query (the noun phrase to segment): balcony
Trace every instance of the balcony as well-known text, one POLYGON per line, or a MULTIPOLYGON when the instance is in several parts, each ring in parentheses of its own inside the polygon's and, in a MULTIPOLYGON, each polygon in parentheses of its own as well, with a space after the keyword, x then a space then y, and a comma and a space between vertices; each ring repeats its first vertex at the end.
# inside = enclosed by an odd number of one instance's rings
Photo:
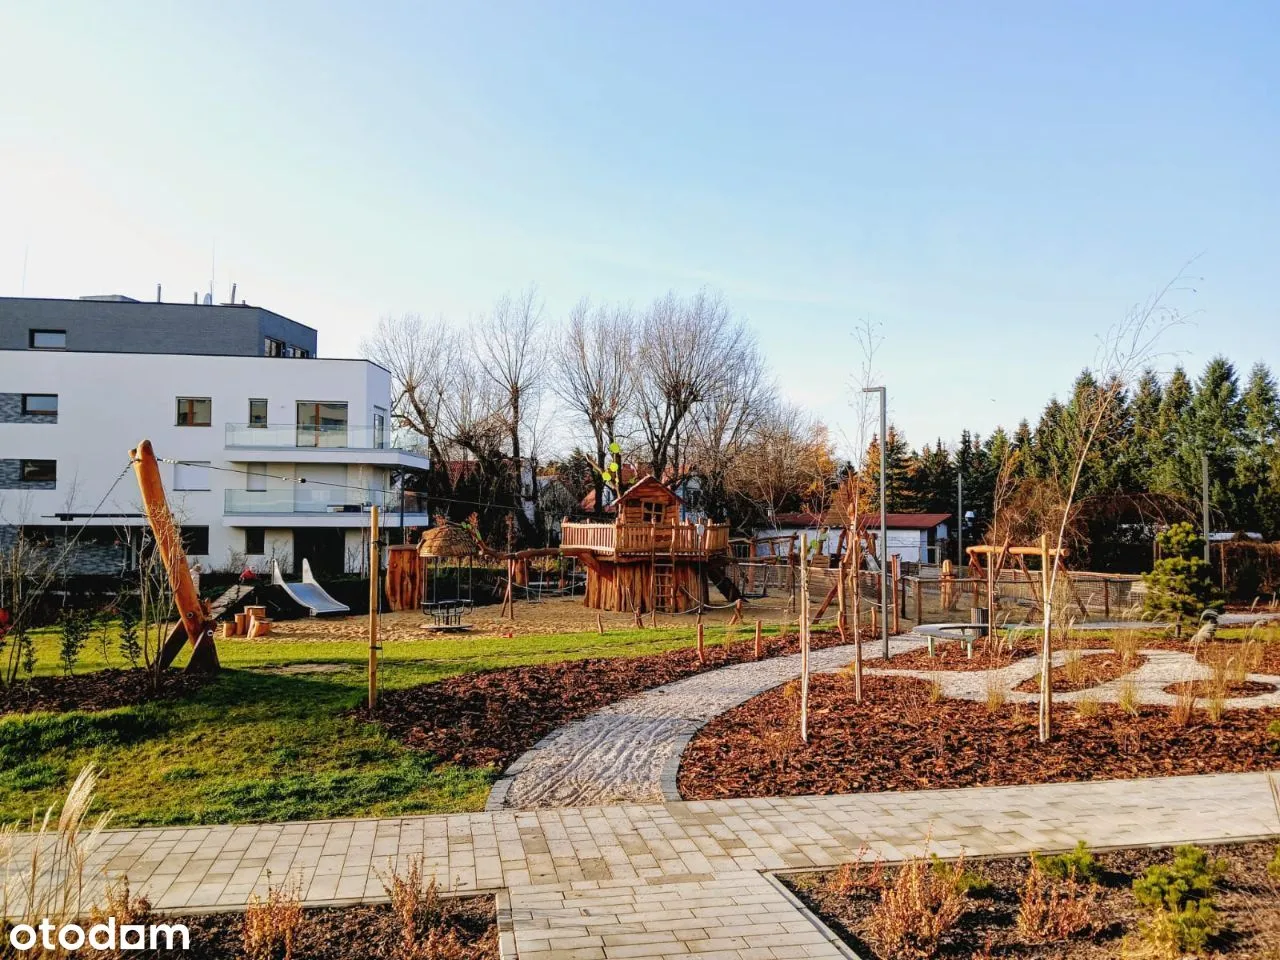
POLYGON ((274 488, 262 491, 231 489, 224 490, 224 516, 332 516, 339 525, 345 515, 356 525, 365 525, 368 521, 361 516, 369 513, 371 506, 377 505, 388 521, 398 518, 403 509, 406 518, 413 516, 415 526, 426 517, 426 498, 419 493, 375 490, 365 491, 305 484, 298 484, 289 488, 274 488))
POLYGON ((639 555, 656 553, 667 556, 704 556, 727 552, 729 545, 729 528, 727 524, 707 524, 700 527, 691 523, 661 525, 657 524, 615 524, 565 521, 561 525, 562 547, 584 549, 603 554, 632 554, 639 555))
POLYGON ((429 466, 428 458, 405 444, 394 442, 383 427, 336 424, 258 425, 228 422, 225 426, 225 448, 233 461, 260 462, 301 459, 308 462, 364 463, 368 464, 425 469, 429 466), (290 454, 286 459, 278 455, 283 452, 290 454))

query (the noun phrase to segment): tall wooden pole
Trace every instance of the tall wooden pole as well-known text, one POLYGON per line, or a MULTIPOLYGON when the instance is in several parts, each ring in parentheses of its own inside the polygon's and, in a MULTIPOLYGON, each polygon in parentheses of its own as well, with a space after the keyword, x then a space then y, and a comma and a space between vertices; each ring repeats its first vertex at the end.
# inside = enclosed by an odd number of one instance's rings
POLYGON ((861 635, 860 602, 861 537, 857 537, 854 542, 853 549, 853 613, 855 656, 854 661, 855 695, 855 702, 862 703, 862 685, 863 659, 861 635))
POLYGON ((762 656, 762 621, 757 618, 755 622, 754 643, 754 659, 759 660, 762 656))
POLYGON ((371 712, 376 709, 377 701, 378 638, 379 616, 379 574, 380 570, 379 551, 379 509, 377 505, 372 505, 370 517, 370 550, 369 569, 370 579, 369 602, 369 659, 368 682, 368 707, 371 712))
POLYGON ((697 656, 699 664, 705 664, 704 623, 698 622, 696 626, 696 646, 697 656))
POLYGON ((800 733, 803 742, 808 742, 807 718, 808 710, 809 674, 809 578, 808 555, 808 534, 801 534, 800 545, 800 622, 801 668, 800 733))
POLYGON ((1047 742, 1052 735, 1051 642, 1052 618, 1052 600, 1050 594, 1050 573, 1049 569, 1050 557, 1047 534, 1042 534, 1040 541, 1041 573, 1044 619, 1041 658, 1041 695, 1039 737, 1040 742, 1047 742))

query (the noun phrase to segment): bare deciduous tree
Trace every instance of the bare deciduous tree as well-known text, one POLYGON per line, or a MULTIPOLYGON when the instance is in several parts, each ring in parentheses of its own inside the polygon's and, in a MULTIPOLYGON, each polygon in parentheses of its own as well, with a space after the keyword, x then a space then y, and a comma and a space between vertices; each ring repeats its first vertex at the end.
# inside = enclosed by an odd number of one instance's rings
POLYGON ((672 292, 655 302, 643 319, 637 398, 637 415, 642 430, 651 472, 661 479, 670 468, 678 478, 685 472, 682 454, 690 425, 689 419, 696 406, 714 396, 732 359, 741 349, 747 334, 743 323, 735 321, 723 300, 702 290, 683 303, 672 292))
POLYGON ((399 317, 382 317, 372 336, 362 342, 361 348, 364 355, 389 370, 392 378, 392 414, 396 424, 424 437, 432 463, 444 463, 444 436, 442 432, 446 404, 451 393, 462 351, 457 333, 443 321, 428 323, 418 314, 405 314, 399 317))
MULTIPOLYGON (((597 512, 603 508, 604 473, 611 447, 620 442, 620 426, 634 396, 636 385, 635 359, 637 342, 637 324, 630 307, 593 307, 589 300, 583 298, 570 312, 567 325, 558 343, 557 365, 553 379, 555 392, 571 410, 585 420, 595 445, 594 486, 597 512)), ((612 460, 621 471, 621 454, 615 454, 612 460)))

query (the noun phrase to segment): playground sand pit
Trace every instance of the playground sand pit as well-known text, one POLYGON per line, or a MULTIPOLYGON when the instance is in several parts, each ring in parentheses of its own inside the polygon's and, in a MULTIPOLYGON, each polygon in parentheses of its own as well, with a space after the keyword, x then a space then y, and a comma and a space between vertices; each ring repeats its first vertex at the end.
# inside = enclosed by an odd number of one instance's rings
MULTIPOLYGON (((376 717, 357 710, 355 715, 382 724, 410 747, 432 753, 441 760, 471 766, 505 767, 552 730, 647 689, 754 658, 754 641, 707 647, 705 662, 699 662, 694 649, 684 648, 645 656, 583 659, 464 674, 433 683, 383 693, 376 717)), ((762 648, 765 658, 799 652, 797 637, 765 637, 762 648)), ((810 644, 814 650, 843 643, 838 634, 814 633, 810 644)))
POLYGON ((0 685, 0 715, 12 713, 84 711, 95 712, 155 701, 173 701, 189 697, 213 679, 212 675, 170 670, 161 674, 158 687, 153 685, 154 675, 142 668, 132 669, 107 669, 87 674, 56 677, 39 676, 7 685, 0 685))
MULTIPOLYGON (((517 601, 514 605, 514 618, 501 616, 501 605, 495 604, 475 608, 462 616, 466 628, 458 637, 516 637, 598 631, 598 620, 606 632, 635 629, 635 615, 586 608, 580 598, 565 597, 539 601, 517 601)), ((260 642, 349 642, 366 640, 368 635, 368 616, 311 618, 276 622, 270 635, 260 642)), ((379 636, 381 642, 390 643, 436 638, 445 639, 451 635, 430 630, 431 618, 418 611, 383 612, 380 619, 379 636)), ((795 622, 795 615, 787 612, 787 599, 784 595, 745 602, 742 609, 743 628, 749 630, 755 619, 761 619, 766 626, 795 622)), ((670 614, 658 613, 657 628, 694 629, 697 617, 693 614, 670 614)), ((706 625, 726 625, 733 619, 734 610, 731 606, 705 610, 703 620, 706 625)), ((644 614, 644 626, 651 627, 653 619, 650 614, 644 614)))
POLYGON ((688 745, 679 772, 680 795, 688 800, 935 789, 1268 770, 1276 766, 1276 738, 1266 730, 1280 718, 1280 708, 1227 710, 1216 723, 1198 710, 1184 726, 1168 707, 1142 706, 1134 716, 1115 705, 1103 704, 1088 717, 1066 704, 1056 706, 1054 738, 1046 745, 1038 744, 1036 703, 1008 704, 992 710, 981 702, 946 699, 932 703, 928 682, 902 677, 866 677, 863 704, 855 703, 853 683, 845 676, 817 675, 810 680, 809 743, 799 741, 795 684, 769 691, 714 719, 688 745))

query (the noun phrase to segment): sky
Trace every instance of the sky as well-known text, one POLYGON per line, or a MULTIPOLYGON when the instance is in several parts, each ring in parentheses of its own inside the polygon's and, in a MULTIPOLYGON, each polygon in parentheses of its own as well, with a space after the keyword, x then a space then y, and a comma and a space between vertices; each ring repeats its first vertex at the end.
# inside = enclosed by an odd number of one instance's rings
POLYGON ((0 295, 64 297, 109 293, 183 301, 211 286, 319 328, 322 356, 351 356, 380 315, 413 312, 468 322, 502 296, 536 283, 549 319, 559 320, 580 297, 644 306, 667 291, 717 290, 753 329, 787 397, 827 420, 838 439, 854 433, 851 381, 862 362, 853 331, 867 320, 881 333, 876 376, 887 386, 890 415, 914 445, 1031 418, 1095 358, 1098 336, 1177 276, 1167 302, 1190 319, 1161 340, 1159 366, 1198 369, 1219 351, 1244 368, 1261 359, 1280 369, 1280 299, 1273 293, 1280 255, 1280 4, 1147 2, 819 4, 695 3, 108 3, 0 1, 0 295))

